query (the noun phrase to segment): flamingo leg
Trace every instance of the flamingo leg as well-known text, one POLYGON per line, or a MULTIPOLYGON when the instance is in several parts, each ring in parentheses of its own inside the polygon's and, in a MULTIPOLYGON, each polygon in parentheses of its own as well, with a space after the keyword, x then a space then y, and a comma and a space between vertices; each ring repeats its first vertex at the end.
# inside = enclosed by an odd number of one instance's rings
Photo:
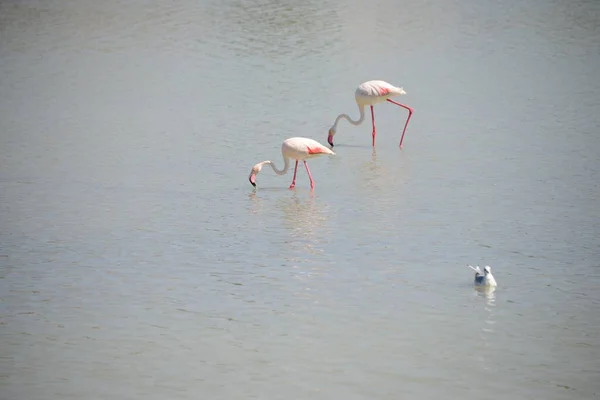
POLYGON ((314 189, 314 182, 309 168, 306 161, 304 159, 304 165, 308 174, 310 181, 311 189, 314 189))
POLYGON ((414 110, 410 107, 394 101, 390 99, 387 99, 387 101, 402 107, 408 110, 409 114, 407 119, 405 125, 400 142, 400 143, 399 147, 402 148, 403 139, 405 135, 406 129, 408 125, 410 119, 414 110))
POLYGON ((289 188, 292 189, 295 187, 296 179, 298 164, 298 160, 296 160, 295 165, 294 171, 293 178, 292 182, 289 188))
POLYGON ((375 146, 376 128, 375 123, 374 110, 373 105, 370 106, 372 118, 372 128, 373 126, 372 135, 372 144, 373 148, 375 146))

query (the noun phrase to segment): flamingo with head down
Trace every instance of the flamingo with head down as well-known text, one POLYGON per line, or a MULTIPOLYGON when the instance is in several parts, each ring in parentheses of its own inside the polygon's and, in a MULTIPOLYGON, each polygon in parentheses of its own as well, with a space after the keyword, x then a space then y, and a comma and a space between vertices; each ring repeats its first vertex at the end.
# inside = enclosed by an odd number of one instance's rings
POLYGON ((309 177, 311 189, 314 189, 314 181, 306 161, 311 158, 321 155, 336 155, 333 151, 327 147, 312 139, 301 137, 295 137, 284 140, 281 148, 284 164, 283 170, 279 170, 272 161, 267 160, 258 163, 252 167, 251 172, 248 178, 251 184, 256 188, 256 177, 259 173, 264 165, 270 165, 277 175, 285 175, 289 169, 290 159, 295 159, 295 164, 294 173, 292 182, 289 188, 291 189, 295 187, 298 162, 302 159, 309 177))
POLYGON ((375 146, 376 132, 375 120, 373 106, 378 103, 386 101, 395 104, 408 110, 409 114, 405 124, 399 146, 402 148, 403 141, 407 126, 414 110, 410 107, 394 101, 389 97, 404 95, 407 93, 402 88, 396 87, 384 81, 378 80, 373 80, 365 82, 358 86, 355 92, 355 99, 360 112, 360 116, 358 120, 354 120, 346 114, 339 114, 333 125, 329 130, 328 137, 328 143, 333 147, 333 138, 336 133, 338 122, 343 118, 355 125, 359 125, 364 121, 365 115, 365 106, 370 106, 372 121, 372 145, 375 146))

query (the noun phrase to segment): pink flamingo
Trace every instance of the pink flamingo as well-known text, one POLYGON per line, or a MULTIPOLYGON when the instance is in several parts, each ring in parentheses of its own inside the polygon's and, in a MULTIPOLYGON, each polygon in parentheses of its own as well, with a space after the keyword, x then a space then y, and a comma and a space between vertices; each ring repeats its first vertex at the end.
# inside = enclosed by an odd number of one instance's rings
POLYGON ((405 134, 406 128, 413 112, 413 108, 407 106, 391 100, 390 97, 407 94, 403 89, 396 87, 384 81, 378 80, 373 80, 362 83, 358 86, 355 92, 355 98, 360 114, 360 118, 356 121, 352 120, 347 114, 340 114, 336 119, 334 125, 329 129, 328 142, 333 148, 333 137, 336 133, 337 124, 343 117, 355 126, 361 124, 364 120, 365 115, 364 108, 366 105, 370 106, 372 118, 372 145, 375 146, 376 131, 373 107, 375 104, 386 101, 395 104, 408 110, 409 112, 402 135, 400 142, 400 148, 402 148, 403 139, 405 134))
POLYGON ((284 166, 283 170, 279 170, 272 161, 264 161, 254 165, 248 178, 251 184, 256 188, 256 175, 258 175, 264 165, 269 164, 277 175, 282 175, 286 174, 289 168, 289 160, 294 159, 296 160, 293 178, 292 182, 289 188, 291 189, 295 187, 296 177, 299 160, 302 160, 306 168, 310 181, 311 189, 314 189, 314 182, 306 160, 324 154, 335 155, 335 153, 327 147, 312 139, 301 137, 293 137, 285 140, 282 144, 281 149, 284 162, 284 166))

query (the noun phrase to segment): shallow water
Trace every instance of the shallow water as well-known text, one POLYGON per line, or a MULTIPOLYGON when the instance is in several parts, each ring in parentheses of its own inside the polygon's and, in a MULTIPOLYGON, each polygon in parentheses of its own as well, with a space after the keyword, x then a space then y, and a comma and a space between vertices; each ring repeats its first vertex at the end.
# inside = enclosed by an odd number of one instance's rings
POLYGON ((600 365, 599 305, 600 256, 600 113, 600 6, 595 1, 428 1, 402 4, 394 1, 186 1, 159 5, 148 1, 48 1, 1 1, 0 7, 0 270, 2 361, 0 365, 1 399, 193 399, 284 399, 508 398, 587 399, 598 397, 600 365), (386 103, 376 106, 377 146, 372 149, 369 118, 358 128, 342 121, 335 139, 336 156, 309 160, 316 187, 311 193, 304 168, 299 168, 296 190, 287 190, 292 174, 281 177, 264 168, 255 190, 246 179, 253 164, 270 158, 281 166, 280 144, 288 136, 307 136, 325 143, 328 129, 340 112, 358 116, 353 94, 359 82, 381 78, 407 90, 399 100, 415 109, 402 150, 397 147, 407 111, 386 103), (500 287, 492 293, 474 291, 469 264, 490 265, 500 287))

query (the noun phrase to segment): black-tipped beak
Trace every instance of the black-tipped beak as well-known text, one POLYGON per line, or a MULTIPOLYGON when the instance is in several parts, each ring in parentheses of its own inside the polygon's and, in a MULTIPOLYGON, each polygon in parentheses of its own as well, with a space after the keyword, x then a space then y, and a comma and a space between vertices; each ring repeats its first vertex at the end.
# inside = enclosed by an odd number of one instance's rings
POLYGON ((333 141, 330 141, 328 142, 331 147, 334 147, 334 145, 333 141))
POLYGON ((250 177, 249 179, 248 179, 250 183, 251 183, 253 187, 256 187, 256 183, 254 181, 253 183, 250 177))

